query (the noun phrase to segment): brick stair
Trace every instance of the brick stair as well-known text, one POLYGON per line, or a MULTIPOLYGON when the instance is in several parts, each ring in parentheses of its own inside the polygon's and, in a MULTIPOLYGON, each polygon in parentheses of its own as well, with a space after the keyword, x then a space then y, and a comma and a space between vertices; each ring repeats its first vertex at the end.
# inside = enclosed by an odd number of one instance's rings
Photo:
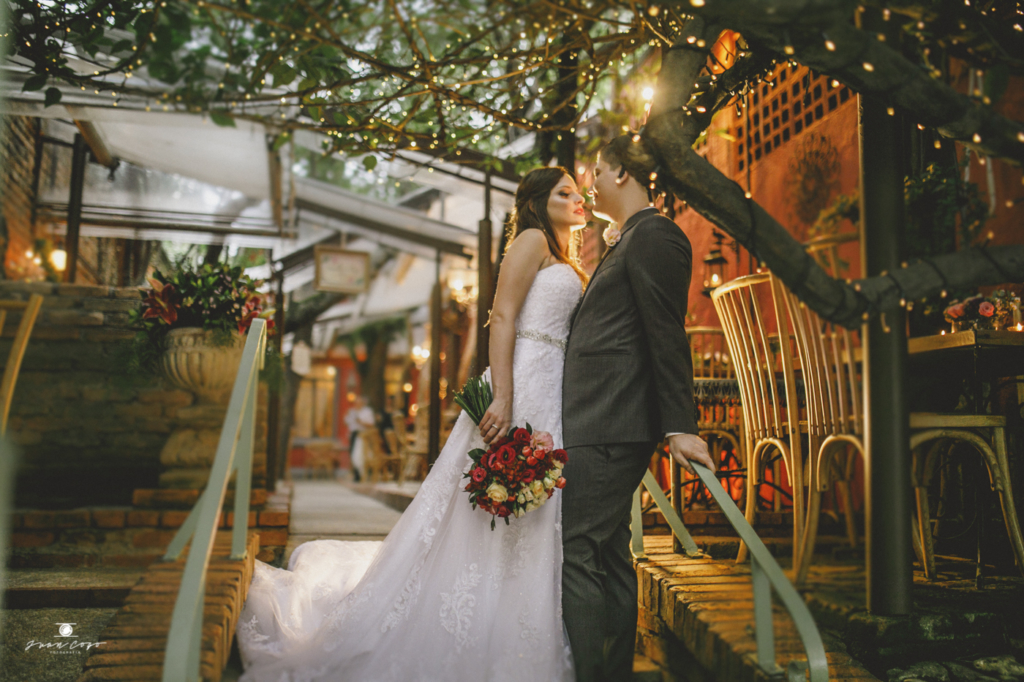
MULTIPOLYGON (((131 590, 124 604, 109 622, 98 639, 104 643, 86 659, 83 672, 77 682, 108 682, 116 680, 143 682, 161 680, 165 646, 172 614, 187 556, 187 551, 179 561, 154 563, 131 590)), ((217 534, 207 574, 201 653, 201 676, 205 682, 219 682, 228 659, 238 618, 245 601, 254 570, 254 560, 260 549, 260 534, 254 531, 248 532, 246 558, 240 561, 229 560, 231 532, 222 531, 217 534)))
MULTIPOLYGON (((690 559, 672 552, 671 537, 644 537, 648 561, 637 562, 640 608, 637 650, 662 668, 663 680, 710 679, 732 682, 762 682, 769 679, 756 664, 756 642, 753 635, 753 603, 749 565, 711 559, 690 559), (703 677, 691 674, 693 665, 706 671, 703 677)), ((831 681, 868 682, 878 680, 847 653, 845 643, 823 633, 831 681)), ((774 607, 774 622, 777 663, 784 668, 792 660, 806 660, 801 641, 789 616, 781 607, 774 607)))
MULTIPOLYGON (((45 569, 87 567, 106 568, 145 568, 160 558, 198 498, 198 490, 135 490, 139 503, 132 507, 101 507, 64 510, 16 510, 12 516, 11 551, 8 562, 11 569, 45 569)), ((261 489, 252 491, 251 505, 259 500, 259 507, 249 512, 248 526, 261 534, 261 552, 257 558, 271 564, 282 557, 287 544, 290 519, 288 494, 270 494, 261 489)), ((222 512, 219 529, 233 528, 234 512, 222 512)), ((227 510, 233 502, 229 499, 224 505, 227 510)))

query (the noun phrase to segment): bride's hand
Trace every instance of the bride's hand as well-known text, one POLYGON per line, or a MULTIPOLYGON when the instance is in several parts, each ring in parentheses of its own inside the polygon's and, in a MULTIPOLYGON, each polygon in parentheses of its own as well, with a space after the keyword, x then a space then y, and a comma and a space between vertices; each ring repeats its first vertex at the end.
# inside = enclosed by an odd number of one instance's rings
POLYGON ((510 401, 495 398, 487 409, 479 424, 480 435, 487 444, 505 435, 511 426, 511 405, 510 401))

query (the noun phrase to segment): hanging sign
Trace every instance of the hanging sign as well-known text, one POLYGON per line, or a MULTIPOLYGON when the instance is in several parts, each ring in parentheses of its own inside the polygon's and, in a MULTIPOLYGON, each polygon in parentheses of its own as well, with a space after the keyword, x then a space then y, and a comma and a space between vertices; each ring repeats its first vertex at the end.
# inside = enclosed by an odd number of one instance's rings
POLYGON ((315 273, 314 290, 341 293, 361 293, 367 291, 369 280, 369 253, 352 251, 339 247, 319 245, 314 248, 315 273))

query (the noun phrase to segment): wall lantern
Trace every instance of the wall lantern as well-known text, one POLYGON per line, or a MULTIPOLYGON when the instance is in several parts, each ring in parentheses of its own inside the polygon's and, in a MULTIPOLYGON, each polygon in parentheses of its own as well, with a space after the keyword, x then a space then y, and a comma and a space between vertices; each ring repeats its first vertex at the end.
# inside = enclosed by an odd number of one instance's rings
POLYGON ((722 247, 724 238, 721 233, 714 231, 713 233, 714 245, 709 252, 703 259, 704 265, 703 294, 710 297, 712 291, 725 282, 725 274, 724 270, 728 260, 722 255, 722 247))

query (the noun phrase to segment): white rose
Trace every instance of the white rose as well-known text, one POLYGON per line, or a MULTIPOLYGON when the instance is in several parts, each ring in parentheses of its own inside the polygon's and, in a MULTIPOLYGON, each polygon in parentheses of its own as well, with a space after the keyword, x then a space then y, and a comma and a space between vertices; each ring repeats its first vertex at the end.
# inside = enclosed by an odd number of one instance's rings
POLYGON ((488 497, 495 503, 504 503, 508 498, 508 492, 506 488, 495 481, 486 490, 488 497))
POLYGON ((530 485, 534 498, 538 498, 546 494, 546 492, 542 481, 534 480, 530 485))

